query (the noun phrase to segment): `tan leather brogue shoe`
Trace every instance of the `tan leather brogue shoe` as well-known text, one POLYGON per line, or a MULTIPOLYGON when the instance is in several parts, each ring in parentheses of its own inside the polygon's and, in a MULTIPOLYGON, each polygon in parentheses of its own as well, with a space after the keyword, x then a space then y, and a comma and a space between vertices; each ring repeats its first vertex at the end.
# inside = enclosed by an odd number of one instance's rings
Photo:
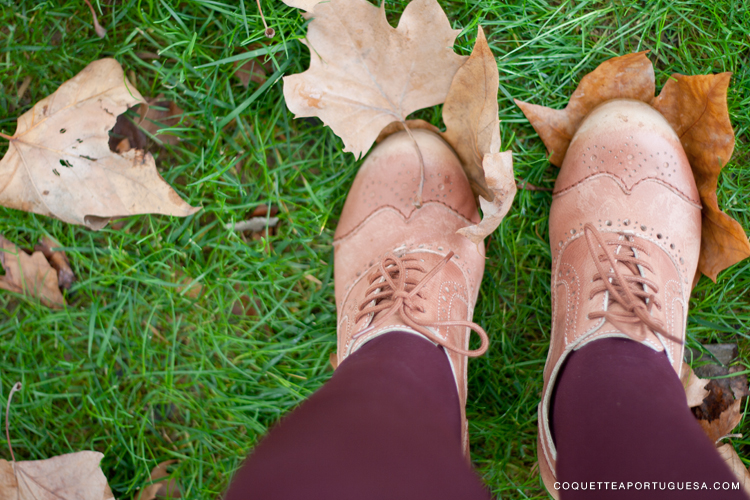
POLYGON ((480 356, 488 347, 487 334, 471 320, 484 268, 484 248, 455 233, 460 228, 477 223, 480 219, 469 183, 453 150, 437 134, 424 130, 414 130, 412 134, 419 145, 425 169, 422 206, 418 208, 413 204, 421 181, 419 161, 412 139, 404 132, 391 135, 373 150, 358 172, 345 204, 334 238, 335 264, 335 289, 338 318, 338 348, 336 365, 371 339, 390 331, 402 331, 420 335, 445 349, 452 367, 460 398, 465 454, 468 450, 465 413, 467 356, 480 356), (471 329, 478 333, 482 341, 478 350, 469 351, 471 329))
POLYGON ((557 498, 555 468, 557 454, 549 423, 551 397, 558 374, 569 353, 595 340, 610 337, 630 338, 665 353, 678 375, 681 367, 689 297, 698 262, 701 236, 701 205, 693 174, 678 137, 660 113, 641 101, 615 100, 604 103, 591 112, 572 139, 555 185, 549 223, 552 252, 552 321, 551 344, 544 372, 544 388, 539 410, 538 458, 543 479, 550 493, 557 498))

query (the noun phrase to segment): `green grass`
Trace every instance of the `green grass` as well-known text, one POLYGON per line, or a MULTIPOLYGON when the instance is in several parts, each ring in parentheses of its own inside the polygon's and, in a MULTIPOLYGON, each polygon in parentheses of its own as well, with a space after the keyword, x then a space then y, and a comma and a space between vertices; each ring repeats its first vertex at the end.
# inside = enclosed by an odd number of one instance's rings
MULTIPOLYGON (((108 34, 103 41, 94 34, 88 10, 81 1, 0 0, 0 133, 13 134, 15 118, 95 59, 114 56, 134 76, 143 95, 163 93, 186 111, 187 120, 175 130, 183 140, 177 147, 152 148, 163 176, 187 201, 204 209, 186 220, 159 216, 129 217, 120 228, 93 232, 39 216, 0 208, 0 233, 28 247, 44 234, 52 234, 66 249, 78 278, 64 311, 52 311, 29 299, 0 292, 0 400, 4 401, 14 382, 23 381, 24 391, 15 395, 10 419, 13 446, 18 459, 38 459, 88 448, 104 452, 103 469, 117 498, 130 497, 160 460, 180 458, 177 473, 188 498, 218 498, 235 470, 265 430, 329 379, 328 355, 336 347, 331 240, 339 212, 358 165, 329 130, 312 120, 294 120, 284 104, 279 76, 304 71, 310 56, 297 39, 304 35, 304 18, 278 1, 262 3, 267 19, 278 35, 268 42, 254 1, 94 0, 108 34), (257 42, 280 49, 270 56, 276 74, 267 87, 242 88, 231 63, 214 64, 257 42), (262 202, 279 208, 279 230, 256 241, 223 228, 226 223, 244 220, 262 202), (257 299, 258 317, 231 315, 232 305, 246 293, 257 299), (174 283, 177 270, 201 282, 204 292, 197 299, 174 283), (20 102, 17 89, 28 75, 33 80, 20 102), (144 51, 161 54, 158 60, 139 58, 144 51)), ((478 23, 483 25, 500 67, 500 108, 503 145, 514 150, 516 176, 538 186, 552 187, 557 172, 546 160, 544 147, 511 98, 562 108, 581 77, 608 58, 633 51, 651 49, 659 90, 671 73, 734 72, 728 103, 737 138, 735 153, 720 180, 719 203, 749 229, 750 149, 750 6, 747 1, 506 2, 482 0, 474 2, 441 1, 455 27, 463 28, 456 50, 470 52, 478 23)), ((493 342, 488 355, 470 364, 469 414, 475 466, 494 493, 503 498, 547 498, 535 469, 536 412, 550 325, 548 223, 550 192, 520 191, 507 219, 489 241, 487 267, 475 318, 490 332, 493 342)), ((722 273, 716 284, 702 277, 691 302, 688 343, 738 342, 744 365, 750 360, 750 262, 742 262, 722 273)), ((406 1, 387 3, 390 19, 396 20, 406 1)), ((749 438, 733 440, 741 456, 748 457, 749 438)), ((418 115, 440 126, 439 112, 427 109, 418 115)), ((738 432, 750 434, 750 424, 743 421, 738 432)), ((0 445, 0 457, 11 457, 0 445)))

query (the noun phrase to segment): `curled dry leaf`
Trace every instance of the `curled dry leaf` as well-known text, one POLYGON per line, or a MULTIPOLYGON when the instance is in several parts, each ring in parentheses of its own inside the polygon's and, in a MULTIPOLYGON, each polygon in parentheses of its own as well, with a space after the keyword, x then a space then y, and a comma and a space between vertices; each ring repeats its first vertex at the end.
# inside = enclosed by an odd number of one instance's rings
POLYGON ((57 249, 61 246, 59 242, 50 236, 44 236, 34 248, 34 252, 41 252, 45 257, 53 268, 57 271, 58 284, 61 289, 69 290, 76 278, 70 266, 69 260, 65 252, 57 249))
POLYGON ((705 397, 708 396, 709 392, 705 387, 710 381, 697 376, 692 369, 689 364, 683 362, 680 377, 687 397, 688 407, 693 407, 701 405, 705 397))
POLYGON ((0 263, 6 273, 0 277, 0 288, 39 299, 43 305, 53 308, 63 308, 65 302, 58 285, 58 274, 52 267, 41 251, 37 251, 30 255, 8 240, 0 234, 0 263))
POLYGON ((411 112, 441 103, 445 100, 453 76, 466 58, 456 54, 452 47, 459 30, 454 30, 436 0, 413 0, 405 9, 397 27, 393 29, 386 18, 383 3, 379 9, 365 0, 331 0, 317 5, 307 33, 307 43, 311 50, 310 68, 303 73, 284 77, 284 93, 288 108, 298 117, 317 116, 344 141, 346 151, 352 152, 358 158, 369 150, 383 128, 393 121, 404 121, 411 112))
POLYGON ((549 161, 556 166, 561 166, 571 140, 583 119, 598 105, 608 100, 620 98, 638 99, 651 105, 655 92, 655 80, 653 67, 645 52, 641 52, 613 58, 599 65, 595 70, 583 77, 565 109, 557 110, 516 100, 516 104, 520 107, 545 144, 550 155, 549 161))
POLYGON ((10 139, 9 149, 0 162, 0 204, 7 207, 56 217, 68 223, 84 225, 92 229, 102 229, 111 218, 147 213, 187 216, 199 210, 185 203, 161 177, 151 154, 132 150, 121 155, 111 151, 108 144, 108 132, 114 125, 117 117, 129 107, 144 100, 125 78, 122 69, 115 59, 102 59, 91 64, 19 118, 16 132, 10 139))
POLYGON ((715 281, 718 273, 750 255, 750 242, 740 224, 719 209, 716 194, 717 183, 720 170, 730 159, 734 145, 734 135, 728 114, 726 97, 730 74, 684 76, 674 73, 658 97, 654 99, 655 88, 653 65, 642 52, 609 59, 584 77, 564 110, 556 110, 520 101, 516 101, 544 142, 550 154, 550 163, 561 166, 570 141, 584 117, 595 107, 608 100, 619 98, 637 99, 651 105, 664 115, 679 137, 692 167, 703 206, 703 226, 698 271, 715 281))
POLYGON ((467 62, 456 72, 443 108, 443 117, 447 130, 442 136, 457 153, 474 192, 478 196, 483 215, 480 224, 460 229, 458 233, 464 235, 477 245, 498 227, 510 208, 516 192, 511 151, 499 152, 501 143, 499 126, 497 96, 499 81, 497 64, 487 43, 483 30, 479 27, 475 46, 467 62))
POLYGON ((58 456, 44 460, 13 462, 0 460, 0 499, 29 500, 108 500, 114 498, 99 464, 103 456, 100 452, 82 451, 74 453, 58 456))
POLYGON ((741 488, 749 497, 750 495, 750 474, 741 459, 737 454, 733 446, 729 443, 725 443, 717 448, 718 453, 727 464, 732 471, 739 482, 740 482, 741 488))
POLYGON ((705 75, 687 76, 676 74, 668 81, 654 102, 654 107, 663 114, 679 136, 693 171, 703 207, 701 249, 698 270, 714 281, 720 271, 750 256, 750 243, 741 225, 735 220, 719 209, 716 192, 719 173, 732 156, 735 140, 727 108, 727 92, 731 74, 723 73, 716 75, 705 75))
POLYGON ((485 155, 499 152, 500 140, 497 95, 499 83, 499 75, 496 61, 487 43, 483 30, 480 25, 472 53, 467 61, 455 74, 442 111, 443 120, 446 125, 446 132, 441 135, 453 148, 459 157, 475 194, 492 202, 494 195, 490 190, 485 179, 483 164, 485 155))
POLYGON ((151 472, 150 477, 150 482, 153 483, 146 486, 136 495, 136 500, 153 500, 158 497, 161 498, 170 498, 172 499, 181 498, 181 490, 176 480, 170 477, 166 467, 178 462, 177 460, 168 460, 158 464, 151 472), (162 479, 169 478, 166 480, 162 479))
POLYGON ((479 224, 462 228, 457 231, 461 235, 465 236, 477 245, 482 242, 485 237, 493 232, 499 225, 509 210, 516 193, 516 185, 513 173, 512 158, 511 150, 503 152, 485 155, 483 163, 485 178, 489 188, 494 196, 492 203, 480 196, 479 200, 483 216, 479 224))

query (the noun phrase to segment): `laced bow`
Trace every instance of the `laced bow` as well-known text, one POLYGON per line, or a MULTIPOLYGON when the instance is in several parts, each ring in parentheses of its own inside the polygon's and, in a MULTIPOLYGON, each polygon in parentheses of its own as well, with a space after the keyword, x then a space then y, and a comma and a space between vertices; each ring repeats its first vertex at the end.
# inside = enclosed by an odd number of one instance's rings
MULTIPOLYGON (((635 323, 641 322, 654 331, 682 345, 682 341, 667 333, 663 322, 652 316, 651 311, 654 306, 660 310, 661 306, 656 296, 659 290, 658 286, 652 281, 641 276, 639 266, 653 273, 653 268, 645 261, 637 256, 636 251, 642 252, 645 256, 649 255, 645 248, 636 243, 633 236, 623 235, 627 240, 605 241, 601 234, 590 222, 584 226, 584 233, 590 253, 595 263, 598 273, 592 278, 595 282, 601 280, 602 285, 591 290, 590 298, 606 290, 609 294, 609 304, 616 303, 623 307, 624 312, 616 312, 609 310, 589 313, 589 319, 602 318, 612 322, 635 323), (609 246, 621 247, 625 252, 616 257, 609 251, 609 246), (604 262, 609 264, 609 271, 605 271, 604 262), (629 273, 623 275, 623 267, 629 273), (597 244, 603 253, 598 253, 597 244), (649 288, 654 292, 649 292, 649 288)), ((631 332, 624 332, 638 342, 645 340, 646 334, 637 335, 631 332)))
POLYGON ((486 332, 474 322, 460 320, 432 321, 421 320, 415 316, 414 312, 425 313, 425 308, 417 303, 417 299, 425 299, 421 292, 424 286, 447 264, 454 254, 452 251, 428 272, 421 266, 418 258, 410 256, 399 257, 390 253, 384 256, 376 269, 368 276, 369 286, 366 291, 364 301, 359 305, 355 323, 370 314, 378 316, 377 320, 367 328, 352 337, 357 338, 378 327, 394 314, 398 313, 406 324, 435 343, 458 354, 474 357, 480 356, 486 352, 489 342, 486 332), (432 327, 448 327, 451 326, 468 327, 480 336, 481 344, 477 350, 465 350, 452 345, 428 330, 432 327), (418 282, 415 277, 416 273, 426 273, 418 282))

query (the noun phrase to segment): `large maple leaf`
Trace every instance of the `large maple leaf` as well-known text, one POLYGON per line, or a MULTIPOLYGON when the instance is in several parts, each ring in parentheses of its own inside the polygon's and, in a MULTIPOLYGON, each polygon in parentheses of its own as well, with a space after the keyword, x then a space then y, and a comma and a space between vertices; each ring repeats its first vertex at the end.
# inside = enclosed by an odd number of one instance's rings
POLYGON ((284 93, 288 107, 298 117, 317 116, 344 141, 345 149, 358 157, 367 152, 383 128, 393 121, 404 121, 412 111, 442 103, 445 99, 454 75, 467 58, 454 53, 452 46, 460 30, 454 30, 436 0, 414 0, 406 7, 396 29, 391 27, 386 18, 384 7, 377 8, 365 0, 331 0, 314 5, 306 41, 311 50, 310 68, 303 73, 284 77, 284 93))
POLYGON ((144 99, 125 78, 121 66, 113 59, 102 59, 92 63, 19 118, 15 134, 11 137, 8 151, 0 162, 0 205, 12 208, 55 217, 69 223, 85 225, 93 229, 102 229, 111 218, 136 214, 153 213, 186 216, 199 210, 186 204, 159 175, 153 157, 147 152, 133 150, 120 154, 110 151, 108 131, 114 127, 117 116, 144 99))

